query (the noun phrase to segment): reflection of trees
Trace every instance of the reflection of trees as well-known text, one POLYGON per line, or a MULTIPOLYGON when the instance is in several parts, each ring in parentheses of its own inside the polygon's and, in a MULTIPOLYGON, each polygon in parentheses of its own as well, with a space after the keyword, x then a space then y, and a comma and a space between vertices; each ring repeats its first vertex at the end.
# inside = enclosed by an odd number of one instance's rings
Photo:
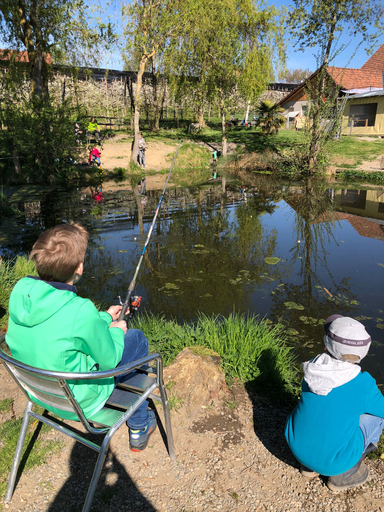
POLYGON ((288 265, 291 273, 299 266, 298 272, 299 282, 285 285, 273 298, 274 305, 272 311, 275 318, 281 317, 283 311, 290 327, 304 327, 299 319, 300 315, 319 319, 325 319, 333 312, 344 314, 351 314, 351 306, 350 301, 355 298, 351 293, 349 279, 344 279, 337 283, 334 279, 328 267, 326 244, 332 243, 337 244, 334 234, 334 221, 333 204, 326 184, 313 182, 309 178, 303 186, 301 194, 287 195, 285 200, 294 209, 294 218, 293 225, 297 240, 291 251, 291 258, 288 265), (343 301, 331 302, 324 288, 329 289, 334 296, 343 295, 346 299, 343 301), (286 309, 284 302, 294 302, 303 306, 305 310, 286 309))
POLYGON ((277 243, 277 231, 265 232, 260 216, 264 213, 272 213, 275 207, 269 199, 255 194, 248 196, 248 201, 242 203, 235 209, 226 205, 226 197, 222 194, 220 204, 208 207, 204 197, 198 192, 196 207, 174 213, 171 219, 161 222, 161 234, 167 236, 162 244, 155 241, 148 246, 149 257, 156 272, 152 275, 147 271, 141 275, 140 281, 145 283, 148 305, 151 311, 156 312, 166 311, 179 317, 190 318, 195 316, 197 311, 202 310, 208 314, 217 313, 226 314, 234 309, 245 311, 255 286, 260 285, 264 282, 261 274, 268 273, 273 278, 280 277, 280 266, 272 267, 266 264, 264 260, 265 256, 274 255, 277 243))

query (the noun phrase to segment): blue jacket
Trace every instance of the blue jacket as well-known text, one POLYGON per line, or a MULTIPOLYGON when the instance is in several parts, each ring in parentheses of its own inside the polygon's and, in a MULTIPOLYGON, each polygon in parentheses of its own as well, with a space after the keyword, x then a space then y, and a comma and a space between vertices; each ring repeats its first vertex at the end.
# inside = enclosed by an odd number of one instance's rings
POLYGON ((302 386, 302 395, 299 403, 288 419, 285 432, 286 439, 296 459, 305 466, 322 475, 331 476, 343 473, 355 465, 359 460, 363 452, 364 444, 364 438, 359 426, 360 415, 369 414, 384 418, 384 398, 370 374, 365 372, 359 374, 350 381, 334 388, 326 395, 316 394, 310 390, 307 382, 303 379, 302 386))

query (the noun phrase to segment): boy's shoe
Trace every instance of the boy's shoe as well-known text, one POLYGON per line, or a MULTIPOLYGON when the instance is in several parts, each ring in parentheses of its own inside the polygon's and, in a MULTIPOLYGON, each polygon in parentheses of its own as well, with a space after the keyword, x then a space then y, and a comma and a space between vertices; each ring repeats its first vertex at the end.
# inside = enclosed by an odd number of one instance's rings
POLYGON ((130 428, 129 431, 129 437, 130 447, 131 451, 138 452, 143 451, 147 446, 151 434, 155 431, 157 424, 156 418, 154 413, 152 410, 148 410, 149 422, 147 426, 142 429, 135 430, 130 428))
POLYGON ((329 477, 327 484, 328 488, 334 492, 340 492, 363 484, 367 481, 369 473, 367 466, 362 462, 359 469, 351 475, 347 476, 346 477, 346 473, 329 477))
POLYGON ((300 472, 302 476, 306 478, 311 479, 319 475, 319 473, 313 471, 301 464, 300 465, 300 472))

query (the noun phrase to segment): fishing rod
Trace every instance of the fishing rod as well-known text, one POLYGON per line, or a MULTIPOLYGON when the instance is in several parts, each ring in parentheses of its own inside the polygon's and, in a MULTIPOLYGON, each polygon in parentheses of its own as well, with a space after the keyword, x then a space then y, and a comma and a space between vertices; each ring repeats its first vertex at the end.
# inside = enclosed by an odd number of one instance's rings
MULTIPOLYGON (((127 295, 125 300, 122 304, 122 310, 119 316, 118 321, 123 320, 127 310, 131 306, 131 297, 136 283, 136 279, 142 262, 144 257, 145 252, 149 242, 152 232, 164 195, 171 173, 172 172, 177 155, 182 142, 181 139, 176 151, 168 176, 162 193, 151 225, 138 263, 132 280, 129 285, 127 295)), ((135 310, 137 309, 140 304, 141 298, 138 297, 135 301, 132 301, 132 304, 135 310)))

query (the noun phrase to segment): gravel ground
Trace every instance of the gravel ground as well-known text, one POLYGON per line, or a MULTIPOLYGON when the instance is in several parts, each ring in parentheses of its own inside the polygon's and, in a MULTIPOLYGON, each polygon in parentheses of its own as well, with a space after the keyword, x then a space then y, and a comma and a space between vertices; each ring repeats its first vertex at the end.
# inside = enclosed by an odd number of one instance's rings
MULTIPOLYGON (((168 456, 159 429, 153 435, 147 449, 139 454, 129 451, 127 430, 123 426, 113 439, 111 449, 98 488, 92 510, 96 512, 143 511, 176 512, 206 511, 277 512, 295 511, 354 512, 384 512, 384 461, 366 461, 370 471, 369 481, 359 488, 339 494, 331 493, 321 476, 309 481, 300 476, 297 463, 286 446, 283 434, 286 413, 247 393, 243 387, 234 390, 237 407, 231 411, 226 405, 212 404, 212 408, 204 408, 199 418, 191 418, 181 410, 172 414, 177 461, 173 463, 168 456)), ((10 512, 76 512, 81 510, 96 457, 94 452, 65 438, 64 447, 59 453, 52 455, 44 465, 22 473, 11 503, 3 507, 10 512)), ((49 437, 63 436, 49 431, 49 437)))

